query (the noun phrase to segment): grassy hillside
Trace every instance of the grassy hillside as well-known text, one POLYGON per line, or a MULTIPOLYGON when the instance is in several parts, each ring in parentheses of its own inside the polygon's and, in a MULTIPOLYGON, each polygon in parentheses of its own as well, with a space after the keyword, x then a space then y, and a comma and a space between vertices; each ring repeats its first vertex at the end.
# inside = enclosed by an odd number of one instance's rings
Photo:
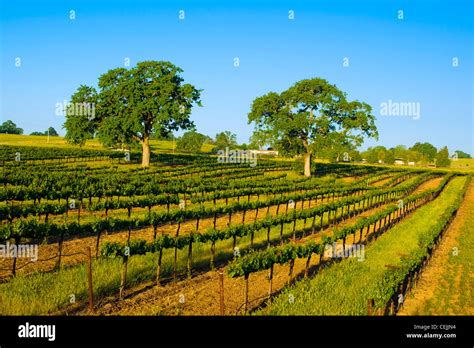
MULTIPOLYGON (((67 143, 64 137, 58 136, 54 137, 50 137, 49 142, 47 136, 14 135, 12 134, 0 134, 0 145, 34 146, 49 147, 78 148, 67 143)), ((150 140, 152 151, 165 152, 172 152, 175 145, 173 141, 150 140)), ((82 148, 91 149, 104 149, 104 148, 97 139, 92 140, 88 140, 82 148)), ((205 143, 200 151, 207 152, 212 150, 213 146, 205 143)))

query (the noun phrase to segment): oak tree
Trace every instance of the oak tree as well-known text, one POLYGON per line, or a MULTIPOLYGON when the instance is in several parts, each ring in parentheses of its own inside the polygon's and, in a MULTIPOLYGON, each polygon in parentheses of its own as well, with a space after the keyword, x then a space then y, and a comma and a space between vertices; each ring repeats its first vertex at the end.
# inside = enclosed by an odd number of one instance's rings
MULTIPOLYGON (((190 119, 192 107, 196 104, 201 105, 200 96, 201 90, 196 89, 193 85, 185 83, 181 75, 183 70, 169 62, 163 61, 143 61, 131 69, 119 68, 110 70, 99 77, 97 99, 94 118, 88 120, 88 124, 102 143, 109 146, 137 143, 141 144, 142 150, 142 167, 148 167, 150 163, 150 136, 155 135, 164 137, 177 130, 193 128, 194 124, 190 119)), ((68 127, 68 120, 65 125, 68 132, 79 129, 77 137, 72 135, 68 138, 81 140, 81 133, 90 134, 84 117, 80 118, 76 121, 76 127, 68 127)))
POLYGON ((357 146, 361 144, 364 136, 379 137, 374 123, 375 117, 369 104, 357 101, 348 101, 345 94, 335 86, 320 78, 313 78, 300 81, 281 93, 271 92, 254 100, 248 118, 248 123, 254 123, 255 129, 270 134, 276 147, 283 153, 289 155, 303 155, 305 160, 304 172, 305 176, 311 176, 311 158, 317 149, 327 143, 328 136, 332 139, 338 139, 346 144, 351 143, 357 146))

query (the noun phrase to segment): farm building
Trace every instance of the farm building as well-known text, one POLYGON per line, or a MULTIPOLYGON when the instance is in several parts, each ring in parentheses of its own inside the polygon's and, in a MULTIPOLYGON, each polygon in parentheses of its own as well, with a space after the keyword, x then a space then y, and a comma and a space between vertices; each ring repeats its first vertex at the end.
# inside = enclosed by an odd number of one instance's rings
POLYGON ((395 165, 405 165, 405 160, 401 158, 396 158, 394 162, 395 165))
POLYGON ((278 156, 278 151, 274 150, 249 150, 251 154, 261 155, 278 156))

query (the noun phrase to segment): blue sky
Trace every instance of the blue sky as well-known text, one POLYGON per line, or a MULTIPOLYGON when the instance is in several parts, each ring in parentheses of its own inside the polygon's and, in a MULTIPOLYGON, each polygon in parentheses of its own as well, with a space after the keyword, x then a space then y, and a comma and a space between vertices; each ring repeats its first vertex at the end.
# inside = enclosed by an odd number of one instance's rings
MULTIPOLYGON (((399 144, 411 145, 417 141, 429 141, 438 147, 447 145, 451 152, 457 148, 474 154, 473 129, 473 4, 467 0, 352 1, 347 0, 287 1, 129 1, 40 1, 0 0, 1 59, 0 64, 0 122, 10 118, 27 133, 53 126, 63 135, 63 117, 55 115, 56 103, 67 100, 80 84, 96 85, 98 76, 110 69, 124 65, 125 58, 129 58, 132 65, 143 60, 168 60, 181 67, 186 81, 204 90, 202 94, 203 107, 194 109, 192 116, 199 131, 213 136, 219 131, 230 130, 236 133, 240 142, 247 142, 253 127, 247 124, 247 114, 254 98, 270 91, 280 92, 302 78, 323 77, 347 93, 350 99, 358 99, 372 105, 380 135, 379 144, 389 147, 399 144), (420 117, 380 115, 380 104, 388 101, 420 103, 420 117), (70 10, 75 10, 76 19, 69 20, 70 10), (234 67, 234 57, 240 58, 240 67, 234 67), (16 57, 21 58, 21 67, 14 66, 16 57), (179 10, 185 10, 185 20, 179 18, 179 10), (287 18, 290 10, 294 10, 294 20, 287 18), (344 57, 349 58, 349 66, 343 67, 344 57), (459 66, 453 67, 453 57, 458 58, 459 66), (398 19, 398 10, 403 10, 403 20, 398 19)), ((363 147, 376 144, 375 140, 368 140, 363 147)))

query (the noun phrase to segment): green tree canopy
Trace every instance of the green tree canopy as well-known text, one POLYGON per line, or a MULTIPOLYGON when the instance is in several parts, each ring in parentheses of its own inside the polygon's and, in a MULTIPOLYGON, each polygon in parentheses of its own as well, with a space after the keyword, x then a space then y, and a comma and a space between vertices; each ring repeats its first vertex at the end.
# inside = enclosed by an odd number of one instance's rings
POLYGON ((71 143, 83 144, 86 139, 95 133, 103 144, 110 146, 138 143, 142 145, 142 167, 148 167, 150 162, 150 137, 153 133, 157 136, 166 137, 173 131, 192 128, 194 124, 190 119, 191 110, 194 105, 201 105, 200 96, 201 91, 190 84, 185 83, 181 75, 183 70, 169 62, 161 61, 145 61, 130 69, 120 68, 110 70, 99 77, 98 85, 99 91, 95 94, 93 88, 81 86, 75 94, 81 102, 86 102, 96 100, 95 114, 92 118, 79 115, 67 116, 65 127, 67 131, 66 137, 71 143), (85 93, 84 87, 92 93, 85 93))
POLYGON ((191 131, 183 134, 176 142, 176 146, 178 150, 188 152, 192 152, 196 153, 201 151, 202 145, 206 142, 207 136, 199 133, 195 131, 191 131))
POLYGON ((23 129, 16 126, 16 125, 13 121, 9 120, 7 120, 0 125, 0 133, 9 134, 23 134, 23 129))
POLYGON ((362 157, 369 163, 378 163, 379 159, 380 146, 377 147, 370 147, 365 151, 362 153, 362 157))
POLYGON ((393 151, 389 149, 385 151, 384 163, 389 164, 394 164, 395 160, 395 156, 393 151))
POLYGON ((256 129, 253 133, 249 139, 250 143, 249 148, 256 150, 263 150, 265 146, 270 146, 272 145, 271 140, 271 134, 268 132, 264 132, 266 131, 256 129))
MULTIPOLYGON (((387 149, 383 146, 377 146, 373 147, 369 147, 366 151, 362 153, 362 156, 370 163, 377 163, 380 161, 385 164, 393 164, 395 161, 395 152, 393 148, 391 149, 387 149)), ((403 150, 405 154, 406 149, 403 149, 403 150)))
POLYGON ((254 100, 247 121, 254 124, 256 130, 268 132, 278 150, 287 155, 303 155, 305 160, 304 172, 306 177, 311 175, 311 157, 318 147, 326 142, 327 137, 337 133, 339 138, 352 143, 356 146, 361 144, 364 136, 378 136, 374 121, 375 117, 371 113, 371 108, 368 104, 357 101, 348 101, 345 94, 334 85, 329 84, 326 80, 318 78, 299 81, 282 93, 271 92, 254 100))
POLYGON ((395 157, 395 158, 400 159, 407 160, 408 154, 408 150, 406 146, 404 145, 398 145, 391 149, 392 150, 395 157))
POLYGON ((471 157, 471 155, 467 153, 460 150, 457 150, 453 152, 456 154, 457 158, 465 158, 470 159, 471 157))
POLYGON ((96 108, 91 108, 97 104, 98 96, 96 89, 82 84, 71 97, 70 103, 70 107, 66 107, 65 111, 66 115, 66 120, 63 126, 66 130, 65 138, 68 143, 81 146, 85 144, 86 140, 94 138, 98 124, 95 112, 96 112, 96 108), (83 107, 73 107, 79 105, 83 107))
POLYGON ((59 135, 56 130, 52 127, 49 127, 47 131, 44 133, 47 135, 49 134, 51 136, 59 136, 59 135))
POLYGON ((229 131, 226 131, 216 134, 215 143, 217 149, 224 149, 227 147, 232 148, 237 146, 237 135, 229 131))
POLYGON ((340 133, 336 132, 329 134, 315 144, 314 149, 318 155, 317 157, 330 160, 332 162, 346 161, 350 161, 351 157, 350 154, 357 149, 356 148, 352 141, 340 133))
POLYGON ((443 147, 443 148, 439 150, 436 156, 436 166, 439 167, 449 167, 451 162, 449 158, 449 152, 447 147, 443 147))
POLYGON ((437 153, 437 149, 431 144, 427 142, 423 143, 417 142, 410 149, 410 150, 415 151, 419 153, 423 156, 425 160, 429 162, 433 162, 435 158, 437 153))
POLYGON ((48 135, 48 130, 50 136, 59 136, 59 135, 56 130, 52 127, 49 127, 47 131, 41 132, 37 131, 30 133, 30 135, 35 136, 43 136, 48 135))

